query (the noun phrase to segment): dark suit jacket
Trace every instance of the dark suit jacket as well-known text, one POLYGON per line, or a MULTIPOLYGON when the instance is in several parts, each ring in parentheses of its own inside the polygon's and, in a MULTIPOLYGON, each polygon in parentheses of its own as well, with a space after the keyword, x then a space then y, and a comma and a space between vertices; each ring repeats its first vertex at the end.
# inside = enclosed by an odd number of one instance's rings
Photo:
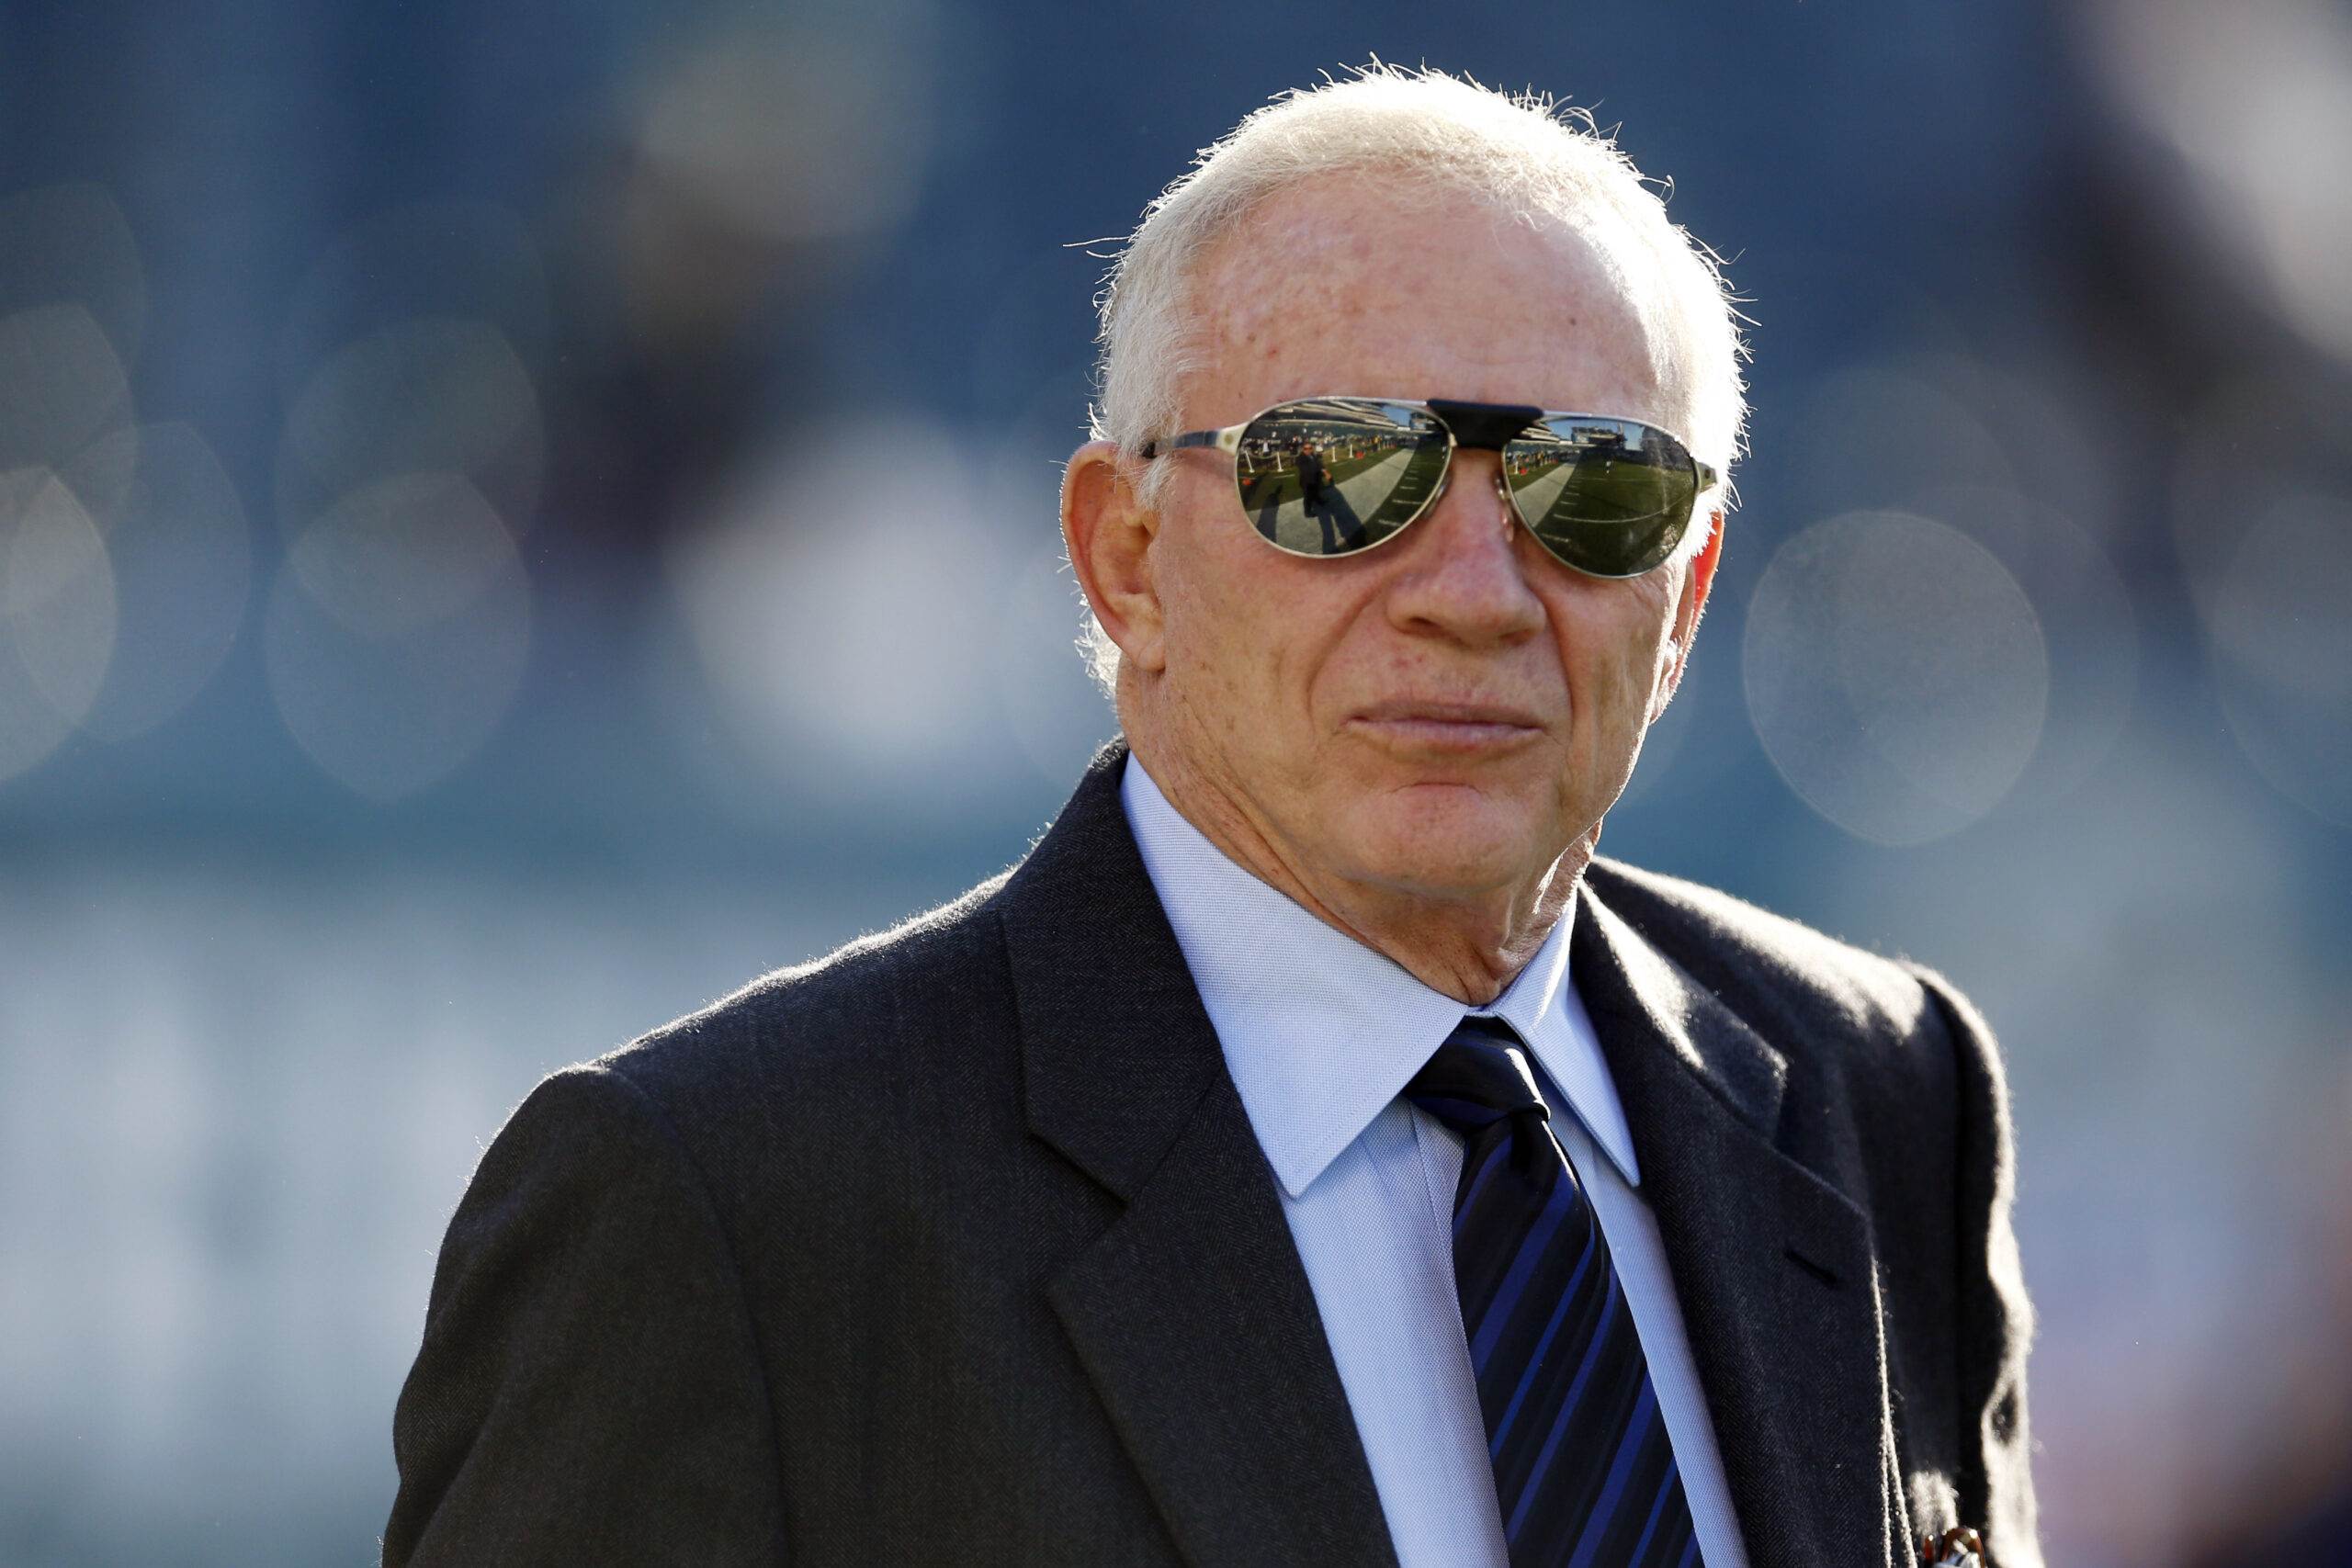
MULTIPOLYGON (((1112 747, 1024 863, 936 912, 791 971, 535 1088, 489 1148, 447 1233, 419 1355, 394 1417, 401 1485, 383 1541, 386 1564, 1393 1564, 1377 1495, 1272 1177, 1122 812, 1112 747)), ((1941 982, 1695 886, 1596 862, 1573 912, 1571 966, 1620 1089, 1755 1568, 1906 1564, 1917 1531, 1978 1525, 2000 1568, 2038 1568, 2022 1384, 2030 1320, 2010 1227, 2011 1137, 1999 1062, 1981 1023, 1941 982)))

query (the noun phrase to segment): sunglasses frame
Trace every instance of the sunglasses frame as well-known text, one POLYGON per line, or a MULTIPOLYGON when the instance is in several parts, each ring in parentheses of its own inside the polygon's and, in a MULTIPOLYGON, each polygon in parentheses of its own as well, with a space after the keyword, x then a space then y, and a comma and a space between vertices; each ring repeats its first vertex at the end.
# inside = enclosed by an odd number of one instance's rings
MULTIPOLYGON (((1716 485, 1721 475, 1693 454, 1685 439, 1665 427, 1628 416, 1543 409, 1532 405, 1498 404, 1442 399, 1376 398, 1349 393, 1283 399, 1235 425, 1183 433, 1167 440, 1144 442, 1137 455, 1146 461, 1182 448, 1206 448, 1238 456, 1244 432, 1278 410, 1312 403, 1371 404, 1427 413, 1447 438, 1445 461, 1437 482, 1418 508, 1385 536, 1359 549, 1334 554, 1293 550, 1276 542, 1253 525, 1251 531, 1271 547, 1299 558, 1336 560, 1365 555, 1394 540, 1429 513, 1451 479, 1455 454, 1462 449, 1500 451, 1533 425, 1557 420, 1590 421, 1630 425, 1658 432, 1674 441, 1691 463, 1696 485, 1691 497, 1691 514, 1682 522, 1675 548, 1696 517, 1699 500, 1716 485)), ((1561 558, 1549 547, 1498 473, 1497 485, 1513 515, 1551 558, 1586 576, 1612 581, 1634 580, 1662 567, 1673 554, 1635 572, 1605 573, 1561 558)), ((1238 499, 1240 479, 1237 467, 1236 493, 1238 499)))

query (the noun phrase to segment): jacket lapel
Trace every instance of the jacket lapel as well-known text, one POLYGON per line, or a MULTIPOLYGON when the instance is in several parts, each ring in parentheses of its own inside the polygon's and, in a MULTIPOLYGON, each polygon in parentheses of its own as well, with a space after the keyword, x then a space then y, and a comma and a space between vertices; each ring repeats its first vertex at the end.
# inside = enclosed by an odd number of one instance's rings
POLYGON ((1852 1201, 1775 1147, 1788 1082, 1788 1061, 1595 896, 1586 886, 1572 935, 1571 976, 1594 1023, 1625 1110, 1647 1198, 1658 1225, 1753 1568, 1816 1568, 1820 1564, 1884 1564, 1894 1529, 1885 1485, 1894 1450, 1870 1219, 1852 1201))
POLYGON ((1226 1068, 1221 1049, 1129 831, 1118 795, 1125 748, 1102 752, 1063 814, 1005 888, 1001 908, 1023 1033, 1024 1095, 1030 1129, 1125 1204, 1120 1217, 1050 1283, 1051 1303, 1183 1556, 1198 1568, 1238 1563, 1396 1562, 1378 1497, 1270 1170, 1226 1068))

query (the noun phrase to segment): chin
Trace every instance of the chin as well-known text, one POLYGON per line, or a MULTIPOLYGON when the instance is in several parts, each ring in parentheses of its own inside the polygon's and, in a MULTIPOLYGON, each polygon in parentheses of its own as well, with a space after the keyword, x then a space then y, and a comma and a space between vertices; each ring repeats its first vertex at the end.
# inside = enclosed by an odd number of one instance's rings
POLYGON ((1359 801, 1346 818, 1350 830, 1345 857, 1355 863, 1365 880, 1423 891, 1434 896, 1467 896, 1492 890, 1526 875, 1537 862, 1557 857, 1542 855, 1541 838, 1523 809, 1479 792, 1457 786, 1419 786, 1411 790, 1359 801))

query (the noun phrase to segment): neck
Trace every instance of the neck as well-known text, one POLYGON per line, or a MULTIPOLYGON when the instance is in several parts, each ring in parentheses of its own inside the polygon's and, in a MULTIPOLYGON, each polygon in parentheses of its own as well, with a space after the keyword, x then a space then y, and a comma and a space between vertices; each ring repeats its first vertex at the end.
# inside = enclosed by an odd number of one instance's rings
POLYGON ((1474 1007, 1491 1003, 1536 954, 1566 908, 1598 838, 1597 827, 1546 868, 1517 883, 1455 895, 1439 895, 1333 873, 1292 852, 1239 793, 1225 788, 1179 756, 1157 749, 1143 761, 1151 779, 1170 805, 1229 859, 1329 925, 1393 961, 1432 989, 1474 1007))

